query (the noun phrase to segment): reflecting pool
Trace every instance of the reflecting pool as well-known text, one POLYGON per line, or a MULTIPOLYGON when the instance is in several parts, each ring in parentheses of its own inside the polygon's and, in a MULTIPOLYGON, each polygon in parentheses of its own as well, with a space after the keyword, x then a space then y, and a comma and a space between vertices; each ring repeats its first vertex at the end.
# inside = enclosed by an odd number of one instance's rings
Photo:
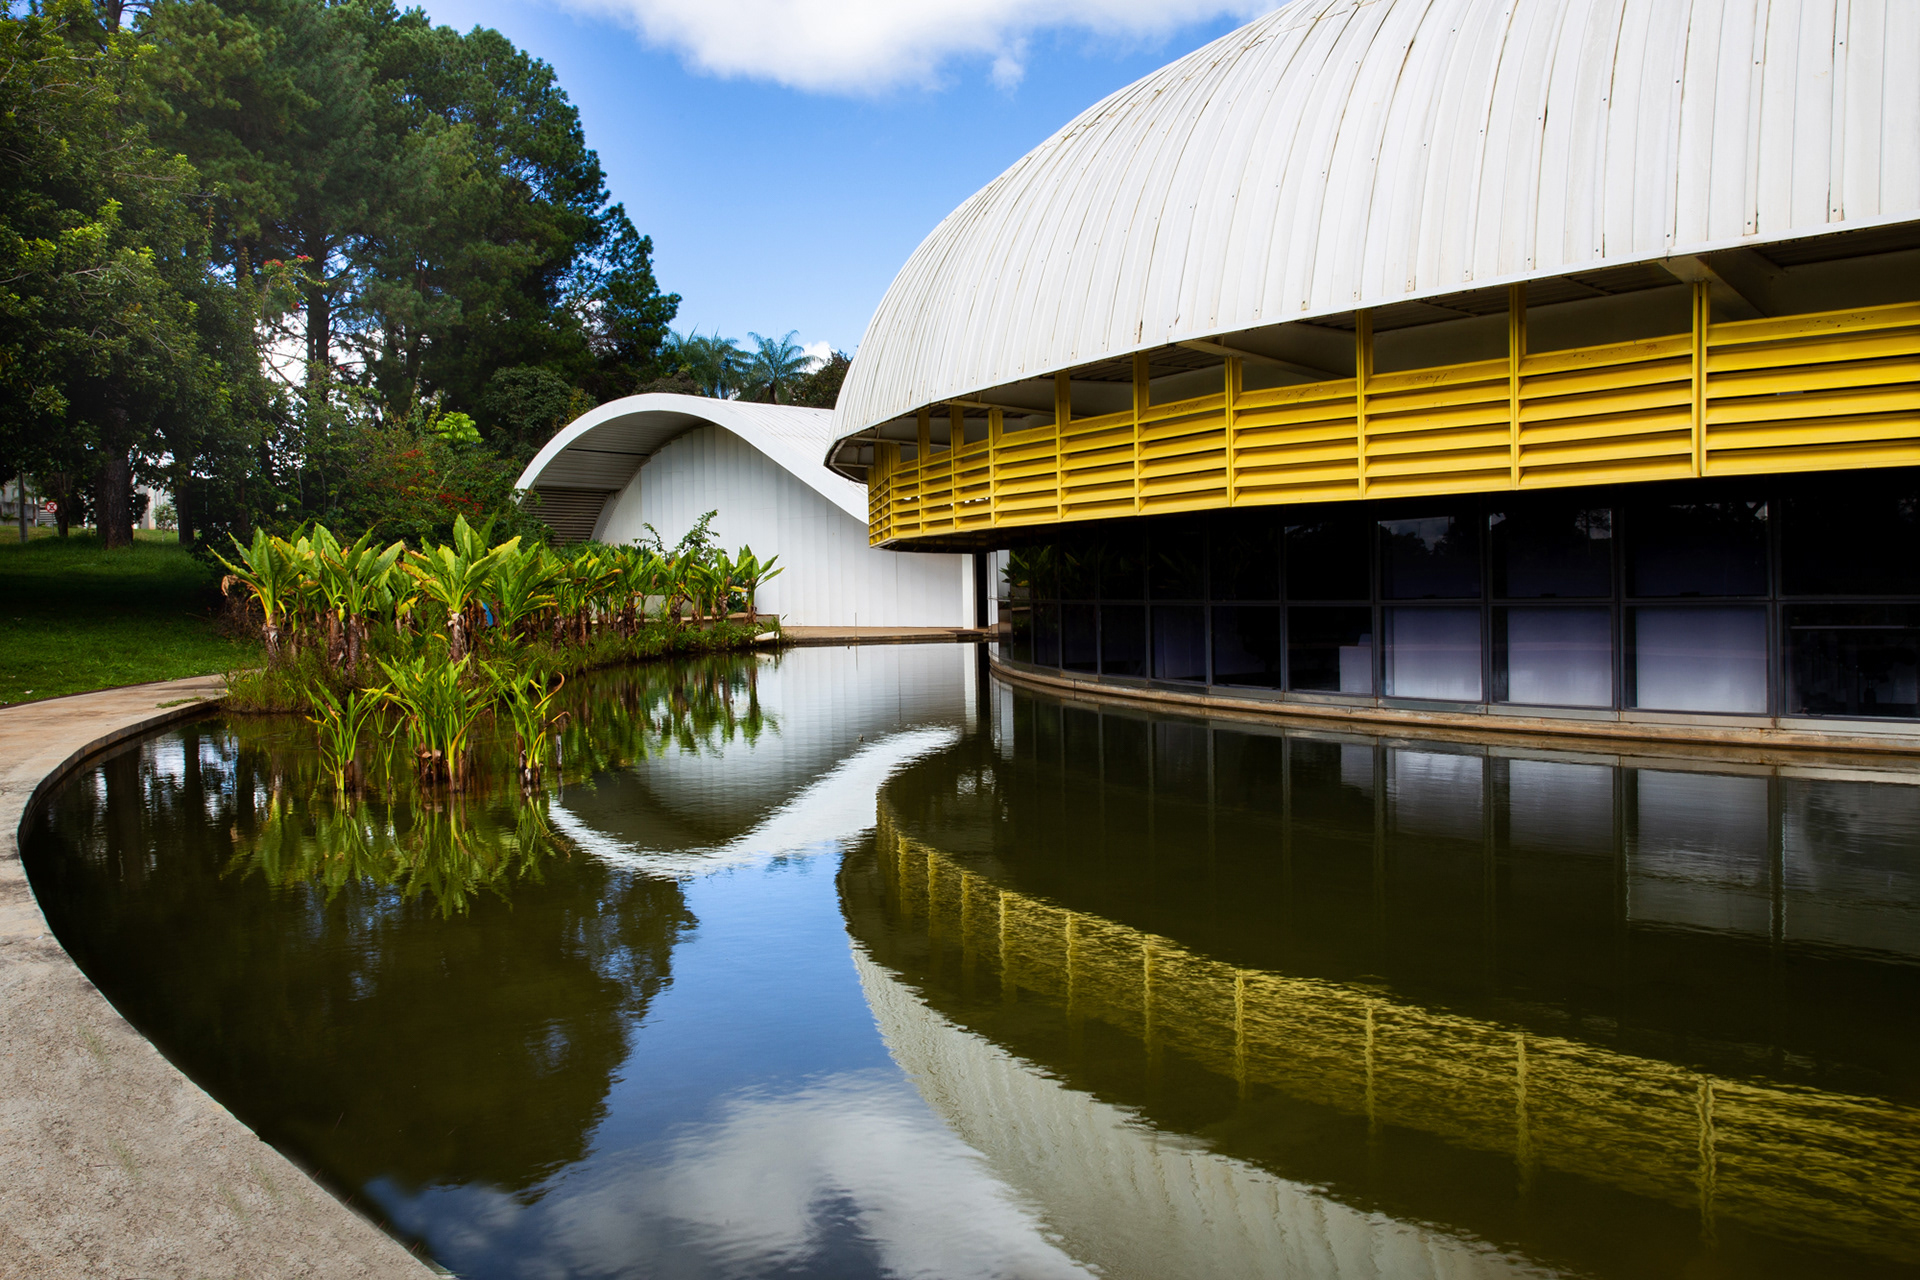
POLYGON ((457 798, 393 789, 345 804, 321 791, 303 725, 208 720, 129 746, 73 780, 32 818, 24 846, 34 886, 63 943, 126 1016, 245 1122, 460 1276, 1824 1276, 1920 1275, 1920 771, 1891 761, 1584 753, 1501 741, 1427 740, 1165 717, 1024 693, 990 681, 970 647, 897 646, 629 669, 572 687, 559 785, 536 798, 505 785, 457 798))

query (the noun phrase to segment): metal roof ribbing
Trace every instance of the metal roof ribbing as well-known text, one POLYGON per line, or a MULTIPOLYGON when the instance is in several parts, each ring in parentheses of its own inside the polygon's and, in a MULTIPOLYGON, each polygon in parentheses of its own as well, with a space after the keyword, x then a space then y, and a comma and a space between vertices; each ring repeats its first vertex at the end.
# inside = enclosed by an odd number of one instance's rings
POLYGON ((1920 217, 1920 4, 1913 0, 1297 0, 1100 101, 951 213, 907 261, 872 318, 837 407, 833 434, 841 438, 933 402, 1173 342, 1495 284, 1920 217))

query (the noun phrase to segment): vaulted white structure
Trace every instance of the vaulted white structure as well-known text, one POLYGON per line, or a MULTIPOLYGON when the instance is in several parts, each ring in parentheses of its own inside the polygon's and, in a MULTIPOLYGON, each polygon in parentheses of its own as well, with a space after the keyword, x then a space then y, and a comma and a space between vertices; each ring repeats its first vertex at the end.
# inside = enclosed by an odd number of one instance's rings
POLYGON ((757 606, 795 625, 970 626, 975 622, 971 556, 945 554, 897 555, 868 547, 866 490, 828 471, 820 461, 829 439, 832 416, 829 411, 667 394, 645 394, 603 404, 562 429, 525 468, 516 485, 540 496, 540 513, 565 541, 631 542, 641 537, 649 523, 671 544, 708 511, 718 511, 712 529, 729 550, 749 545, 761 556, 777 555, 785 571, 762 588, 757 606))
POLYGON ((934 230, 901 271, 871 321, 839 403, 836 436, 847 437, 943 400, 1171 343, 1503 284, 1914 219, 1920 204, 1920 5, 1911 0, 1297 0, 1097 103, 957 209, 934 230))

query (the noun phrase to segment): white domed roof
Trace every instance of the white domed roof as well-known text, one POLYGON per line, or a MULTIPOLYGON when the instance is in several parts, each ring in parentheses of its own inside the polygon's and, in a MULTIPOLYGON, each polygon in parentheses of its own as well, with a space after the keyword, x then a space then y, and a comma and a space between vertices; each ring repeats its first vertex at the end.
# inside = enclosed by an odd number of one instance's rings
POLYGON ((1162 344, 1517 280, 1920 217, 1920 3, 1915 0, 1298 0, 1119 91, 1068 124, 942 221, 901 270, 872 319, 839 401, 834 431, 841 438, 930 403, 1162 344))

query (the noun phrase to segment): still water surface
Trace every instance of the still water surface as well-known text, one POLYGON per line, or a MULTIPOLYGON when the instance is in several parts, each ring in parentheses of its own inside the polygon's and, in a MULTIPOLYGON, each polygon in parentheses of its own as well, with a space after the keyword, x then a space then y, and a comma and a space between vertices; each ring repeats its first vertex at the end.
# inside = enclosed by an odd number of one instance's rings
POLYGON ((316 793, 306 734, 284 721, 206 721, 133 745, 70 782, 31 820, 28 871, 60 938, 121 1011, 241 1118, 461 1276, 1197 1276, 1356 1277, 1920 1275, 1920 773, 1828 761, 1616 756, 1159 718, 984 686, 972 649, 903 646, 635 670, 575 688, 562 787, 530 803, 506 787, 452 803, 408 797, 342 806, 316 793))

